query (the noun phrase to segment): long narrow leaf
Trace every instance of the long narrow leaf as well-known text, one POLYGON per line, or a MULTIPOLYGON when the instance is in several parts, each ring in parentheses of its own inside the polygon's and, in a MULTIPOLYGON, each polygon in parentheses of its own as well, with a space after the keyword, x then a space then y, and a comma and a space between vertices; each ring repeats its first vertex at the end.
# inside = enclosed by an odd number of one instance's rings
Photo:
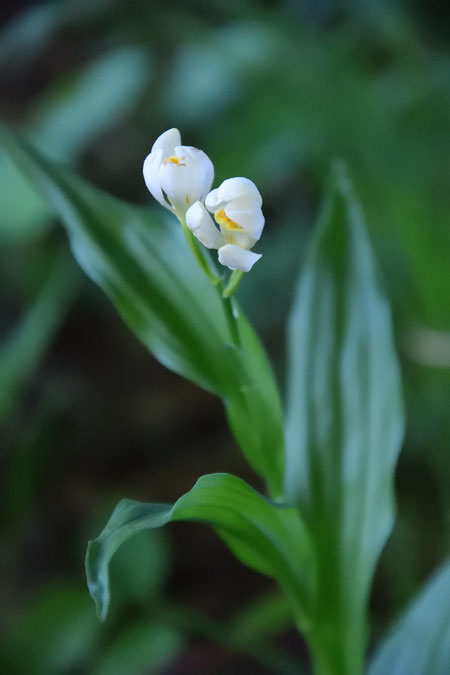
POLYGON ((338 164, 333 175, 331 190, 312 249, 301 278, 289 330, 290 376, 287 428, 288 443, 286 481, 288 499, 300 505, 317 549, 320 596, 318 600, 317 630, 309 637, 318 658, 325 659, 324 671, 349 675, 361 671, 366 635, 365 605, 375 564, 391 528, 394 515, 392 492, 394 469, 403 434, 403 416, 400 380, 388 305, 380 290, 363 216, 344 168, 338 164))

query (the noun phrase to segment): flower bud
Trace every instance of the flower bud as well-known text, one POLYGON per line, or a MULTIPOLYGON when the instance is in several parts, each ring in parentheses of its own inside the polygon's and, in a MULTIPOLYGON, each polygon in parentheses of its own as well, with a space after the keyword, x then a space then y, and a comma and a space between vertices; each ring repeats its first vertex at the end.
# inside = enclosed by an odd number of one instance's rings
POLYGON ((211 187, 214 176, 214 170, 212 162, 204 152, 191 146, 182 146, 180 134, 177 129, 170 129, 159 136, 155 142, 150 153, 145 160, 143 168, 144 179, 148 189, 156 200, 162 205, 175 213, 179 219, 183 220, 189 207, 198 200, 203 201, 211 187))
POLYGON ((247 273, 253 265, 262 256, 249 251, 261 236, 265 221, 262 211, 262 198, 254 183, 248 179, 240 177, 224 180, 219 188, 212 190, 206 197, 205 202, 206 208, 199 202, 193 205, 186 214, 186 224, 196 237, 208 248, 217 248, 219 262, 233 270, 237 269, 247 273), (213 215, 219 229, 215 225, 212 218, 208 213, 208 209, 213 215))

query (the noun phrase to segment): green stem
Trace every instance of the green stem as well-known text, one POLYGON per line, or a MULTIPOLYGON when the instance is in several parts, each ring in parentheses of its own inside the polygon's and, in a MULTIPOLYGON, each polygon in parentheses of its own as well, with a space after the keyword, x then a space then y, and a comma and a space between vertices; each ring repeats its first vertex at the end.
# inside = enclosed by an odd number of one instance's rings
POLYGON ((234 270, 231 275, 227 284, 223 292, 223 297, 226 298, 230 297, 234 293, 238 287, 245 273, 239 270, 234 270))
POLYGON ((186 225, 185 221, 180 218, 180 220, 185 238, 196 260, 200 267, 210 280, 216 286, 221 283, 221 279, 213 273, 196 238, 186 225))
POLYGON ((228 326, 235 346, 240 349, 241 345, 237 320, 235 315, 231 296, 238 286, 243 276, 243 272, 238 270, 234 270, 229 279, 228 285, 224 288, 222 280, 212 272, 201 248, 198 241, 186 224, 185 220, 179 217, 186 240, 198 264, 218 290, 224 309, 228 326))
POLYGON ((241 343, 238 326, 237 319, 234 312, 233 301, 228 297, 224 297, 219 287, 217 287, 222 301, 227 321, 233 341, 234 345, 239 349, 241 348, 241 343))
POLYGON ((319 624, 318 628, 312 633, 305 635, 310 648, 312 660, 314 667, 314 675, 362 675, 364 666, 365 638, 365 625, 364 616, 360 616, 360 622, 349 621, 344 611, 331 617, 327 615, 319 624))

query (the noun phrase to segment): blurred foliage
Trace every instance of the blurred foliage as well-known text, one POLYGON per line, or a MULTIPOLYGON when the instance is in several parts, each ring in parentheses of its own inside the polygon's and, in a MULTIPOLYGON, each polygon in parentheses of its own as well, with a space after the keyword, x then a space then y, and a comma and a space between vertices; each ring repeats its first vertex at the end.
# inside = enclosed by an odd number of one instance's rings
POLYGON ((447 600, 450 593, 450 566, 448 561, 434 575, 389 634, 387 640, 377 649, 367 675, 383 675, 388 672, 393 675, 429 673, 436 675, 447 675, 450 658, 450 642, 448 638, 448 630, 450 619, 450 608, 447 600))
POLYGON ((84 590, 72 581, 53 582, 42 587, 36 597, 32 598, 26 609, 18 613, 2 636, 0 643, 0 662, 3 672, 13 672, 19 675, 29 673, 46 675, 70 672, 86 672, 105 675, 125 672, 137 675, 143 672, 158 672, 165 662, 173 659, 181 649, 183 640, 180 630, 143 614, 138 618, 123 620, 124 610, 131 602, 145 610, 149 602, 156 603, 164 577, 165 567, 163 561, 167 557, 165 541, 159 537, 138 538, 126 553, 117 558, 115 572, 119 592, 116 605, 116 625, 105 628, 97 620, 84 590))
MULTIPOLYGON (((184 142, 203 148, 215 162, 216 184, 230 175, 247 175, 261 187, 267 223, 260 249, 264 256, 239 289, 240 300, 261 332, 281 374, 284 356, 284 323, 299 268, 298 256, 314 225, 322 185, 331 159, 343 156, 351 165, 393 310, 407 402, 407 436, 398 471, 399 518, 380 567, 372 602, 375 636, 380 634, 448 551, 450 504, 449 419, 450 354, 449 231, 450 69, 447 7, 413 0, 400 2, 208 0, 171 2, 62 0, 32 5, 17 3, 2 10, 5 21, 0 33, 1 117, 54 157, 79 167, 94 183, 132 201, 149 201, 140 173, 142 162, 157 134, 174 125, 181 129, 184 142)), ((111 627, 97 627, 85 590, 81 560, 86 539, 97 530, 85 523, 109 501, 123 495, 168 501, 190 488, 197 474, 228 469, 254 480, 240 461, 224 426, 222 412, 207 396, 158 367, 123 328, 106 302, 61 253, 66 241, 40 199, 4 157, 0 156, 1 211, 0 216, 0 400, 4 419, 1 434, 2 491, 7 497, 2 529, 1 624, 9 627, 2 640, 1 659, 8 664, 19 650, 22 672, 109 672, 130 648, 136 656, 136 674, 154 657, 160 673, 165 652, 183 650, 185 626, 177 629, 145 620, 131 572, 129 586, 111 627), (32 625, 41 626, 29 651, 16 647, 32 639, 32 625)), ((236 567, 210 538, 200 540, 210 553, 207 564, 196 568, 195 548, 181 529, 172 534, 187 556, 175 555, 173 576, 166 579, 168 596, 195 604, 217 618, 231 614, 265 586, 236 567), (215 588, 218 574, 225 588, 215 588)), ((193 641, 173 672, 263 672, 255 661, 237 661, 222 647, 215 656, 193 641)), ((301 659, 305 652, 283 631, 288 650, 301 659)), ((160 552, 161 558, 170 570, 170 554, 160 552)), ((145 602, 155 597, 149 584, 145 602)))

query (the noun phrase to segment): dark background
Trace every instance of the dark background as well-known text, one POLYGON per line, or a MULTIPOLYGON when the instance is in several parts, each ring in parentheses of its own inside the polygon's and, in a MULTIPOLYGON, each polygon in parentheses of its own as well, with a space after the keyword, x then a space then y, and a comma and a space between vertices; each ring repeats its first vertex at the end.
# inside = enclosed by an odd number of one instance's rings
MULTIPOLYGON (((397 473, 398 519, 377 573, 372 600, 372 642, 381 635, 448 551, 450 464, 449 460, 450 306, 449 150, 450 80, 448 5, 432 2, 237 1, 179 2, 61 0, 49 3, 11 3, 0 10, 0 115, 9 125, 22 131, 43 151, 74 166, 93 183, 124 199, 152 204, 141 177, 142 162, 158 134, 172 126, 180 128, 184 143, 204 149, 216 165, 215 187, 227 177, 243 174, 256 182, 263 196, 266 227, 258 249, 265 256, 239 288, 238 298, 262 335, 284 390, 285 321, 304 251, 315 223, 330 161, 342 156, 350 166, 392 307, 403 374, 408 423, 407 434, 397 473)), ((86 541, 98 532, 115 502, 121 497, 170 502, 189 489, 201 474, 230 471, 260 487, 232 441, 219 401, 161 367, 128 331, 101 292, 82 275, 71 258, 65 236, 40 199, 4 157, 0 155, 0 386, 2 527, 0 569, 0 666, 5 673, 114 675, 289 672, 291 662, 307 662, 306 653, 269 581, 239 565, 207 527, 177 524, 151 536, 140 536, 119 554, 115 566, 112 615, 101 627, 85 588, 83 560, 86 541), (268 657, 258 645, 262 641, 271 651, 268 657)))

